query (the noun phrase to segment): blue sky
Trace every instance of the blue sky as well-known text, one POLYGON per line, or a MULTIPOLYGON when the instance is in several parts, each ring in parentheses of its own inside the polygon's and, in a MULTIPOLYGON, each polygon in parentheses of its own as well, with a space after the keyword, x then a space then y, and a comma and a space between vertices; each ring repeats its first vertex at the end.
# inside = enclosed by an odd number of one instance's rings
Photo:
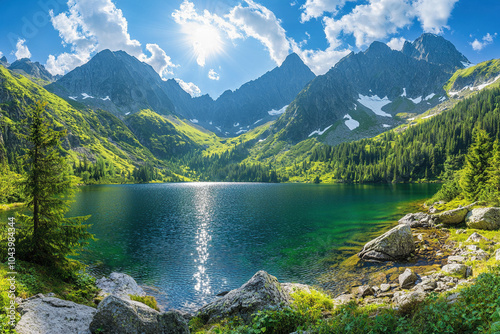
POLYGON ((340 59, 351 51, 365 50, 373 40, 387 42, 394 50, 400 48, 405 40, 412 41, 424 32, 440 34, 450 41, 473 63, 500 57, 498 12, 500 14, 500 0, 374 0, 366 1, 332 0, 243 0, 239 1, 229 0, 216 1, 208 0, 174 1, 148 0, 139 1, 123 0, 32 0, 16 1, 0 0, 0 51, 11 62, 26 56, 45 65, 54 74, 64 74, 85 62, 102 49, 123 50, 150 64, 164 79, 177 78, 186 90, 193 94, 209 94, 215 98, 228 89, 234 90, 247 81, 255 79, 281 63, 289 53, 296 52, 316 74, 323 74, 340 59))

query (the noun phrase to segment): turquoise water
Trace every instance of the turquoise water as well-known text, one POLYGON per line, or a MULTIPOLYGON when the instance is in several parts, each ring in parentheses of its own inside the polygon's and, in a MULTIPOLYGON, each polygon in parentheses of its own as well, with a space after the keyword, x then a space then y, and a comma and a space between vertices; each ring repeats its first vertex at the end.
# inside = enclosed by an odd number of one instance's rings
POLYGON ((436 191, 437 186, 429 184, 375 185, 257 184, 253 183, 180 183, 174 184, 114 185, 82 187, 71 210, 70 215, 92 215, 88 222, 92 224, 91 231, 97 238, 80 257, 95 275, 108 274, 113 271, 129 273, 141 284, 157 287, 152 292, 166 308, 193 309, 214 299, 217 293, 239 287, 258 270, 266 270, 283 282, 317 283, 317 278, 328 270, 340 248, 352 244, 353 240, 364 242, 370 238, 370 232, 379 231, 382 225, 393 224, 403 215, 409 202, 429 197, 436 191))

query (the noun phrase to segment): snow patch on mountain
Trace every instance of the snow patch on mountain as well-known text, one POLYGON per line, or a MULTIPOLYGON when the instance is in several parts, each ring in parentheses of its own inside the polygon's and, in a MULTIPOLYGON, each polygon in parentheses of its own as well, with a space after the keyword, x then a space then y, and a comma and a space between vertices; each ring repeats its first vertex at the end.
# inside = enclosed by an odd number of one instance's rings
POLYGON ((359 127, 360 123, 352 118, 349 114, 346 114, 344 117, 344 119, 348 119, 344 121, 345 124, 351 131, 359 127))
POLYGON ((464 67, 464 68, 468 68, 474 66, 475 64, 469 62, 465 62, 463 61, 461 62, 464 67))
POLYGON ((255 125, 263 120, 264 119, 260 119, 255 122, 254 121, 254 125, 255 125))
POLYGON ((233 127, 237 127, 241 124, 238 123, 235 123, 234 122, 233 127))
POLYGON ((434 93, 432 93, 430 94, 423 99, 425 100, 429 100, 433 98, 436 94, 434 93))
POLYGON ((69 98, 75 101, 77 101, 77 97, 69 96, 69 98))
POLYGON ((273 109, 270 111, 268 111, 268 114, 272 116, 280 115, 284 113, 285 112, 287 107, 289 106, 287 105, 285 105, 285 106, 278 110, 273 109))
POLYGON ((407 96, 406 89, 407 88, 403 88, 403 94, 402 92, 401 97, 406 97, 407 96))
POLYGON ((106 101, 111 101, 110 97, 108 96, 104 97, 106 98, 101 98, 101 100, 106 101))
POLYGON ((388 124, 383 124, 381 125, 385 128, 388 128, 392 126, 388 124))
POLYGON ((235 133, 238 135, 242 133, 244 133, 248 131, 249 130, 243 129, 241 130, 240 130, 237 132, 235 133))
POLYGON ((444 102, 446 100, 446 96, 442 96, 439 100, 440 102, 444 102))
POLYGON ((190 122, 196 124, 199 122, 197 119, 190 119, 190 122))
POLYGON ((387 117, 392 117, 391 115, 381 110, 386 105, 391 103, 393 101, 390 101, 387 97, 381 98, 376 95, 370 96, 365 96, 359 93, 359 97, 358 102, 362 104, 364 106, 371 110, 377 115, 387 117))
POLYGON ((92 98, 93 100, 94 97, 89 95, 85 93, 81 93, 81 94, 83 98, 83 99, 92 98))
POLYGON ((320 135, 324 134, 327 130, 333 126, 333 124, 327 127, 323 130, 317 129, 319 130, 316 130, 311 133, 310 133, 308 137, 310 137, 316 134, 319 135, 320 135))
POLYGON ((419 104, 422 100, 422 96, 415 98, 409 98, 409 100, 410 100, 415 104, 419 104))

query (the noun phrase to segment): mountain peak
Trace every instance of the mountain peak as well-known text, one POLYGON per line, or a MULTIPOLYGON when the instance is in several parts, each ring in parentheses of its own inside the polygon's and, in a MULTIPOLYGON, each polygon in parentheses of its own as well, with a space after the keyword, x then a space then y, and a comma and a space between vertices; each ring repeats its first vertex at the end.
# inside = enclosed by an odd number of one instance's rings
POLYGON ((300 65, 304 65, 304 63, 300 57, 295 53, 290 53, 282 63, 280 66, 281 67, 285 65, 289 65, 291 64, 296 65, 296 64, 300 65))
POLYGON ((462 68, 464 67, 463 63, 469 63, 468 59, 456 49, 452 43, 441 36, 430 33, 424 33, 412 43, 405 42, 402 52, 406 55, 419 60, 424 60, 430 63, 443 66, 453 73, 458 68, 462 68))
POLYGON ((38 62, 33 62, 28 58, 23 58, 18 60, 17 60, 9 66, 9 69, 24 75, 26 74, 32 77, 48 81, 54 81, 55 79, 51 74, 51 73, 47 71, 45 67, 38 62))
POLYGON ((381 55, 386 54, 391 52, 391 48, 384 43, 378 41, 374 41, 368 48, 364 53, 366 54, 364 55, 371 54, 379 54, 381 55))

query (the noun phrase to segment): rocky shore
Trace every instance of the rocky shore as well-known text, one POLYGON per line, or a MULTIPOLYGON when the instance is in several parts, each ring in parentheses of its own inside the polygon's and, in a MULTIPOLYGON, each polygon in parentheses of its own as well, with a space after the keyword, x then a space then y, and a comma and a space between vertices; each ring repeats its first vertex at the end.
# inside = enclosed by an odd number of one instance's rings
MULTIPOLYGON (((495 230, 500 229, 500 208, 475 208, 475 204, 442 212, 431 206, 427 212, 411 213, 401 218, 398 225, 365 244, 357 256, 363 263, 376 263, 371 268, 380 268, 379 272, 363 284, 352 284, 334 298, 335 305, 339 305, 352 301, 364 305, 377 304, 396 309, 406 308, 416 301, 422 301, 428 294, 448 292, 447 299, 451 304, 459 297, 460 291, 459 287, 474 280, 474 270, 489 261, 500 261, 500 244, 468 229, 495 230), (410 265, 418 257, 432 257, 437 264, 429 268, 410 265), (451 241, 449 228, 453 228, 456 235, 468 235, 464 242, 451 241), (388 271, 387 263, 399 263, 388 271), (458 225, 465 228, 455 229, 458 225)), ((131 300, 130 296, 146 296, 144 291, 129 275, 118 273, 97 280, 96 284, 100 291, 96 299, 97 309, 56 298, 52 295, 37 295, 18 302, 21 318, 16 327, 19 334, 69 333, 160 333, 181 334, 190 333, 188 322, 194 316, 204 324, 216 323, 221 320, 237 316, 245 322, 249 322, 253 314, 261 310, 286 307, 293 303, 293 293, 300 290, 309 293, 315 288, 302 284, 282 283, 264 271, 259 271, 247 282, 239 288, 231 291, 201 308, 194 315, 174 310, 160 312, 138 301, 131 300)))

